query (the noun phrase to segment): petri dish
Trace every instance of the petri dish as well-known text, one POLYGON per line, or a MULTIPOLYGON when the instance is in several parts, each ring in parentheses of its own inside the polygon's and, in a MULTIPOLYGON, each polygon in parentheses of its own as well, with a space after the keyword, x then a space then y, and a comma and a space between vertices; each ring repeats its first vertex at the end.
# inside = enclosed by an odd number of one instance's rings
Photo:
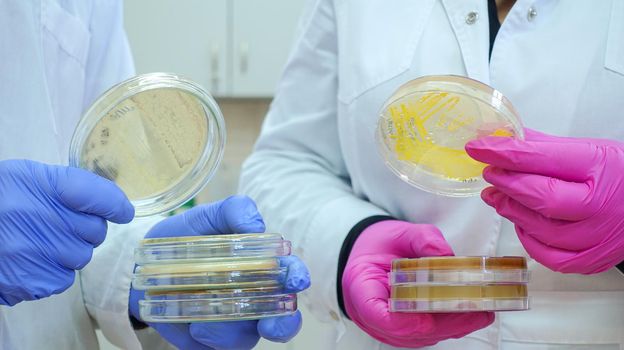
POLYGON ((136 268, 133 278, 133 287, 138 290, 178 290, 201 289, 248 288, 269 286, 281 286, 287 273, 287 269, 281 267, 277 258, 271 259, 247 260, 233 260, 217 261, 210 263, 155 264, 140 266, 136 268))
POLYGON ((391 297, 389 301, 389 309, 394 312, 457 312, 480 311, 520 311, 529 309, 528 283, 530 276, 524 257, 492 257, 477 256, 473 257, 431 257, 415 259, 398 259, 393 261, 390 275, 391 297))
POLYGON ((449 75, 425 76, 411 81, 399 87, 383 105, 380 112, 375 135, 378 148, 387 166, 402 180, 416 187, 431 193, 448 196, 461 197, 477 195, 487 184, 482 177, 482 171, 485 165, 471 158, 465 151, 465 146, 468 141, 486 136, 515 137, 522 140, 524 136, 521 121, 509 100, 498 91, 480 82, 465 77, 449 75))
POLYGON ((439 271, 433 270, 399 271, 390 273, 390 283, 393 285, 410 284, 447 284, 451 283, 468 284, 501 283, 528 283, 530 274, 529 271, 520 269, 509 269, 505 270, 490 270, 486 271, 472 270, 443 270, 439 271))
POLYGON ((266 317, 289 315, 297 311, 297 294, 272 294, 275 292, 255 289, 239 289, 237 290, 212 291, 174 292, 146 292, 145 299, 139 301, 140 315, 143 321, 156 323, 161 322, 171 323, 178 322, 184 323, 258 319, 266 317))
POLYGON ((403 271, 424 270, 431 270, 435 271, 446 270, 480 270, 484 271, 491 270, 527 270, 527 265, 525 257, 515 256, 492 257, 486 256, 469 256, 465 257, 461 256, 439 256, 437 257, 427 257, 412 259, 395 259, 392 263, 392 268, 393 272, 403 271))
POLYGON ((144 239, 135 250, 135 260, 138 265, 134 273, 132 284, 135 289, 145 290, 145 298, 139 301, 141 317, 145 322, 202 322, 251 319, 290 314, 297 310, 297 300, 296 295, 285 290, 284 285, 288 268, 281 266, 280 257, 290 255, 291 251, 291 243, 278 234, 264 233, 255 234, 238 234, 195 236, 144 239))
POLYGON ((174 74, 164 73, 150 73, 131 78, 113 87, 100 96, 85 113, 75 129, 70 146, 69 165, 91 171, 114 182, 124 191, 135 207, 136 216, 141 217, 162 213, 175 209, 196 195, 207 183, 214 174, 223 156, 225 140, 225 125, 220 109, 211 95, 196 83, 174 74))
POLYGON ((278 234, 263 233, 261 234, 238 234, 191 236, 167 238, 147 239, 141 241, 140 246, 135 249, 135 262, 139 265, 151 264, 196 263, 227 259, 256 259, 291 255, 291 243, 278 234))
POLYGON ((262 286, 264 287, 242 288, 214 289, 187 291, 149 291, 145 292, 145 300, 161 301, 164 300, 174 300, 209 299, 217 298, 218 299, 239 297, 237 298, 247 297, 266 296, 286 294, 282 286, 262 286))
MULTIPOLYGON (((497 297, 488 297, 482 296, 471 298, 464 297, 465 290, 458 288, 458 296, 445 298, 440 297, 436 298, 429 297, 423 298, 408 298, 392 297, 389 301, 389 311, 394 312, 425 313, 444 313, 489 311, 493 312, 510 311, 524 311, 530 309, 530 301, 529 297, 509 297, 505 296, 497 297)), ((505 295, 503 287, 498 294, 505 295)), ((493 294, 491 290, 487 294, 493 294)), ((407 295, 412 293, 405 292, 407 295)), ((414 289, 419 289, 415 286, 414 289)))

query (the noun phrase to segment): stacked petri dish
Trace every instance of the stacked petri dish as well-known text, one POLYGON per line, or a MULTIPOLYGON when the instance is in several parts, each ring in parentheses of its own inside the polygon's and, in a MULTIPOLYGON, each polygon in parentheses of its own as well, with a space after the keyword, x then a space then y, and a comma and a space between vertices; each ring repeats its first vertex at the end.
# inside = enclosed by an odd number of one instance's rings
POLYGON ((281 258, 291 254, 291 243, 278 234, 234 234, 232 235, 216 235, 145 239, 135 251, 135 261, 137 265, 132 282, 135 289, 145 291, 145 299, 139 301, 140 315, 145 322, 201 322, 254 319, 291 314, 297 310, 297 294, 287 292, 284 286, 286 279, 287 269, 281 262, 281 258))
POLYGON ((455 197, 464 197, 478 195, 487 185, 482 176, 482 171, 486 165, 471 158, 465 150, 466 143, 472 140, 487 136, 509 137, 523 139, 523 129, 519 116, 508 99, 501 93, 485 84, 469 78, 451 75, 425 76, 408 82, 400 87, 389 97, 380 110, 375 136, 378 149, 386 165, 402 180, 422 190, 436 194, 455 197))
POLYGON ((520 311, 529 309, 529 301, 527 285, 529 278, 525 257, 428 257, 416 259, 398 259, 393 261, 390 277, 391 295, 389 306, 391 312, 459 312, 482 311, 520 311))

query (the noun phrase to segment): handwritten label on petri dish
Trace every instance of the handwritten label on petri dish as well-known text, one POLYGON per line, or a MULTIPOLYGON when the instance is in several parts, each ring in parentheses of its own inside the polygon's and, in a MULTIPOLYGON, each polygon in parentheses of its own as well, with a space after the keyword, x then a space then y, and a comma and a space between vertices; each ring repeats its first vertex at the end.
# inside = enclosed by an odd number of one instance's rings
POLYGON ((84 167, 117 183, 132 200, 154 196, 164 192, 179 182, 191 169, 201 156, 208 138, 208 127, 203 108, 194 96, 189 93, 172 89, 155 89, 139 93, 132 97, 122 101, 99 121, 93 129, 82 152, 81 161, 84 167))

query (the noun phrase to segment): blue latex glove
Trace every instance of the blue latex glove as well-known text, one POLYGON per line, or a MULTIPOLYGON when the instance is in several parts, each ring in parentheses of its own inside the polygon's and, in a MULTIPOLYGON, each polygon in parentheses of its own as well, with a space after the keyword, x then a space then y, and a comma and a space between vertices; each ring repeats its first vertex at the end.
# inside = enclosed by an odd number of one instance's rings
POLYGON ((0 160, 0 304, 11 306, 25 300, 35 300, 62 292, 73 284, 76 270, 83 268, 91 259, 93 248, 99 245, 105 238, 108 220, 118 223, 127 223, 133 219, 134 209, 124 194, 113 182, 81 169, 49 165, 26 160, 0 160))
MULTIPOLYGON (((185 324, 147 323, 172 345, 184 350, 215 349, 252 349, 262 337, 275 342, 287 342, 298 333, 302 322, 301 313, 297 312, 288 316, 266 318, 259 320, 199 323, 185 324)), ((243 196, 234 196, 216 203, 196 207, 181 214, 164 220, 158 224, 147 234, 145 238, 237 233, 264 233, 265 226, 255 204, 250 198, 243 196)), ((310 285, 309 273, 304 264, 295 256, 281 258, 281 264, 288 267, 285 285, 288 292, 300 292, 310 285)), ((130 290, 129 308, 131 315, 140 321, 138 301, 144 297, 144 291, 130 290)))

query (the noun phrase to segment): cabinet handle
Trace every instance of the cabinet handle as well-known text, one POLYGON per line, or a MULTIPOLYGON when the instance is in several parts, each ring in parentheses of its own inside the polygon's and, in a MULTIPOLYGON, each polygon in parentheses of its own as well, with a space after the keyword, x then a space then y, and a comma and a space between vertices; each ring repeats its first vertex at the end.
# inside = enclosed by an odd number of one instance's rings
POLYGON ((249 46, 248 42, 244 41, 245 42, 241 42, 239 49, 239 54, 240 70, 241 74, 246 74, 248 70, 249 50, 249 46))
POLYGON ((210 63, 211 75, 211 81, 212 93, 218 93, 219 89, 219 61, 219 45, 215 42, 211 47, 211 54, 210 52, 211 59, 210 63))

